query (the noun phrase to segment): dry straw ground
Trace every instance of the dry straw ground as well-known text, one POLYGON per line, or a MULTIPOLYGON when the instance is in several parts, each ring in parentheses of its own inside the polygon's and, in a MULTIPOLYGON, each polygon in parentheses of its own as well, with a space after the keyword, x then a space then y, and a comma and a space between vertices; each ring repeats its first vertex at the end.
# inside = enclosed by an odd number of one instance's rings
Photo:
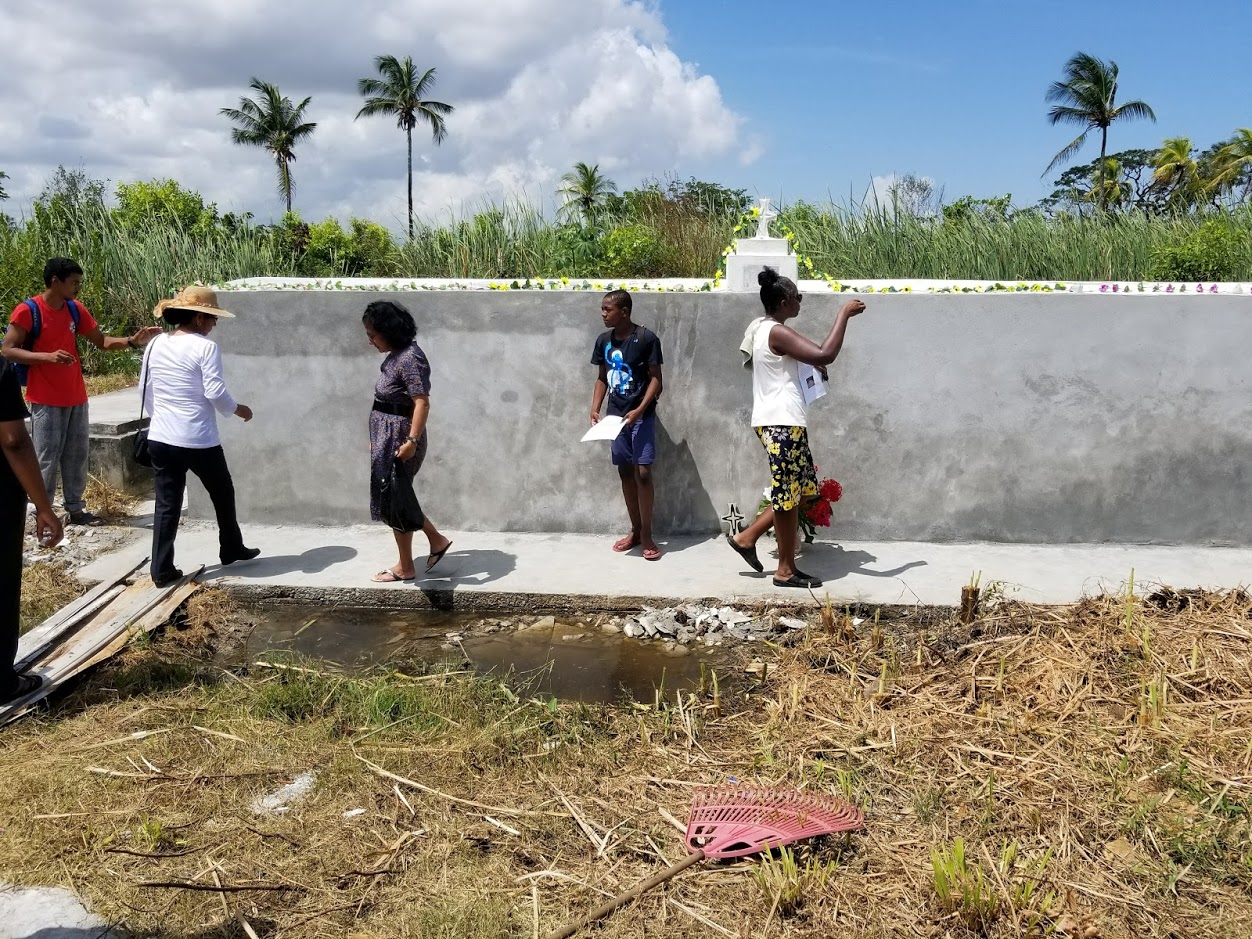
POLYGON ((1161 594, 1150 600, 1100 599, 1061 609, 1003 603, 966 628, 932 611, 855 627, 836 614, 792 648, 771 650, 738 691, 664 692, 652 703, 594 708, 539 700, 491 682, 415 671, 352 679, 293 668, 234 674, 208 664, 169 637, 130 652, 44 716, 5 731, 2 743, 0 881, 73 886, 103 915, 148 936, 191 937, 246 934, 292 936, 530 937, 547 931, 684 854, 672 817, 684 821, 692 785, 738 778, 842 792, 866 809, 865 831, 798 848, 766 863, 702 864, 607 921, 595 935, 689 937, 965 936, 1236 937, 1252 936, 1252 597, 1161 594), (249 804, 306 771, 318 774, 312 792, 283 814, 255 815, 249 804))

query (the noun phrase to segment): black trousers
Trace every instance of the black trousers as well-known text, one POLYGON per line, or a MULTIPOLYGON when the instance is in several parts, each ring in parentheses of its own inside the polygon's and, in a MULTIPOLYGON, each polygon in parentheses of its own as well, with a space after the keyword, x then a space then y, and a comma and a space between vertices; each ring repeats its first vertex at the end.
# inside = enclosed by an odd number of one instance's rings
POLYGON ((188 472, 194 473, 204 486, 214 506, 219 532, 220 555, 223 560, 234 559, 244 546, 237 518, 233 483, 221 445, 205 449, 184 448, 150 440, 149 447, 155 479, 155 510, 151 570, 153 581, 160 582, 169 580, 177 570, 174 560, 174 545, 179 525, 188 472))
POLYGON ((16 687, 17 677, 13 667, 17 652, 20 627, 20 602, 22 571, 22 557, 26 520, 26 497, 23 492, 18 499, 7 493, 0 497, 0 699, 11 696, 16 687))

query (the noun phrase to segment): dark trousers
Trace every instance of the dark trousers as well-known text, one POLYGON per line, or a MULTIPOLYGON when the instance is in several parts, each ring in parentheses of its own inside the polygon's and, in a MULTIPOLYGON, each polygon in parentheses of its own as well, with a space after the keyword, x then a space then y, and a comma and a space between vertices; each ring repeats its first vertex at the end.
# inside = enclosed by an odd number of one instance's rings
POLYGON ((174 560, 174 545, 179 525, 188 471, 194 473, 204 486, 214 506, 219 532, 220 555, 223 560, 234 558, 245 548, 237 519, 233 483, 221 445, 205 449, 184 448, 150 440, 149 447, 155 479, 155 510, 151 570, 153 581, 160 582, 169 580, 177 569, 174 560))
POLYGON ((13 667, 17 652, 20 627, 20 602, 22 571, 22 557, 26 520, 26 498, 24 493, 17 499, 7 493, 0 497, 0 699, 10 697, 16 687, 17 677, 13 667))

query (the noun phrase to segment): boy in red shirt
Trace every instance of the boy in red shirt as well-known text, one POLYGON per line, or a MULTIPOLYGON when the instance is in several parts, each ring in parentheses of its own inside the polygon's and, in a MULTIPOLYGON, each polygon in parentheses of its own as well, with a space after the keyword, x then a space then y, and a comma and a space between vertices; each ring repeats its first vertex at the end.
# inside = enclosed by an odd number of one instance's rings
POLYGON ((40 313, 40 328, 32 343, 28 341, 34 329, 34 315, 25 300, 14 309, 2 346, 3 357, 28 369, 27 399, 31 406, 33 437, 44 483, 49 494, 54 496, 59 474, 71 525, 99 525, 102 519, 89 512, 83 499, 88 475, 88 445, 89 427, 87 395, 76 343, 80 335, 102 350, 139 349, 161 332, 160 327, 143 328, 130 337, 106 337, 86 307, 76 300, 84 274, 80 264, 68 258, 52 258, 44 268, 45 292, 32 299, 40 313))

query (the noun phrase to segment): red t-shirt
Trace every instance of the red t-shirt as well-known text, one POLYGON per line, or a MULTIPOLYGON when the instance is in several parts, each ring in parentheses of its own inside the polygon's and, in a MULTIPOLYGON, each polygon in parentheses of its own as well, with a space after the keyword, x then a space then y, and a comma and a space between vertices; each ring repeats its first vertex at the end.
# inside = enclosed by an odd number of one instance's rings
MULTIPOLYGON (((61 407, 71 407, 87 403, 87 397, 72 316, 66 304, 58 310, 50 307, 41 294, 35 298, 41 317, 41 329, 32 350, 39 353, 66 351, 75 357, 74 363, 66 365, 41 364, 28 366, 27 399, 32 404, 61 407)), ((11 321, 29 332, 33 329, 33 318, 30 308, 22 301, 13 311, 11 321)), ((75 301, 79 311, 78 334, 90 333, 97 328, 97 323, 82 301, 75 301)))

